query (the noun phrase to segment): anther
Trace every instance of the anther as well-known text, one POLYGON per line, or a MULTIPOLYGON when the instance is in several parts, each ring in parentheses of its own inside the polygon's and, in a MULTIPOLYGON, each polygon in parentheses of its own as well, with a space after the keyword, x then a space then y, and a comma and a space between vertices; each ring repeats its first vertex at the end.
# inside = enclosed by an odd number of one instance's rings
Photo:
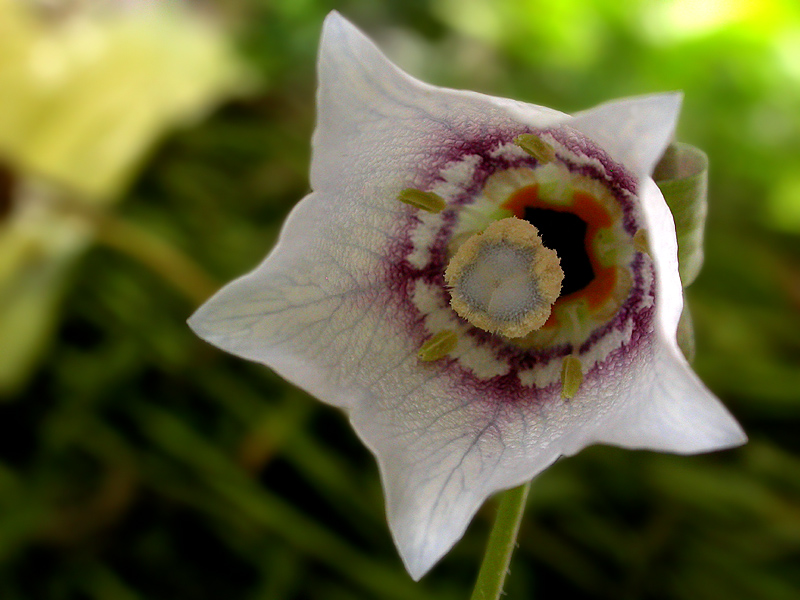
POLYGON ((422 344, 418 352, 418 359, 424 362, 432 362, 443 358, 449 354, 456 346, 459 338, 455 332, 449 330, 445 330, 435 334, 435 335, 422 344))
POLYGON ((432 192, 427 192, 413 188, 408 188, 401 191, 398 196, 398 200, 419 209, 434 213, 439 213, 445 208, 446 204, 445 200, 437 194, 432 192))
POLYGON ((644 253, 649 255, 650 254, 648 238, 646 230, 642 229, 638 229, 634 235, 633 240, 633 244, 636 251, 644 253))
POLYGON ((478 328, 509 338, 520 338, 542 327, 550 315, 552 306, 559 297, 564 276, 557 253, 543 246, 536 227, 525 221, 512 217, 491 223, 483 233, 475 234, 461 244, 445 271, 445 281, 451 292, 451 306, 457 314, 478 328))
POLYGON ((562 390, 561 394, 562 398, 569 399, 574 397, 583 381, 582 365, 580 359, 573 355, 569 355, 563 359, 561 374, 562 390))
POLYGON ((555 161, 556 155, 553 147, 539 137, 533 134, 521 134, 513 142, 527 153, 535 158, 540 162, 545 163, 549 163, 555 161))

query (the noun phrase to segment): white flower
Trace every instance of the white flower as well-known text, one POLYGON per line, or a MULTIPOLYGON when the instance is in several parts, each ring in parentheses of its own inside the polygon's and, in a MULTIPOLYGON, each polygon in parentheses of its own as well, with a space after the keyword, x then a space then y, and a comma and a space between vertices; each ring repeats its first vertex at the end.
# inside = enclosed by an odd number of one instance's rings
POLYGON ((557 459, 595 443, 692 454, 743 444, 742 429, 690 369, 674 341, 682 304, 674 222, 650 173, 671 138, 680 106, 679 93, 618 100, 572 116, 545 108, 469 92, 437 88, 415 80, 390 63, 370 41, 335 12, 325 22, 319 57, 318 125, 313 139, 312 192, 291 212, 275 249, 256 270, 226 286, 193 316, 189 324, 201 337, 232 353, 265 364, 315 396, 348 412, 355 430, 378 459, 386 496, 389 525, 409 573, 419 579, 462 535, 471 518, 489 495, 531 479, 557 459), (504 324, 524 322, 540 301, 539 288, 562 286, 543 327, 538 316, 521 330, 504 324), (563 275, 528 266, 542 259, 537 229, 545 246, 558 254, 563 275), (514 216, 534 224, 518 234, 506 225, 481 234, 489 225, 514 216))

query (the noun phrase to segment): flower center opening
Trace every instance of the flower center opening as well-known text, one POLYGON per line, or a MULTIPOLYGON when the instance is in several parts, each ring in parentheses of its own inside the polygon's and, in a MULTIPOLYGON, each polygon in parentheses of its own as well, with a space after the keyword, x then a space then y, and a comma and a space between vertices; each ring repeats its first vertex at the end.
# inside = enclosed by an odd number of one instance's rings
POLYGON ((565 279, 559 303, 582 298, 593 308, 603 305, 612 295, 619 279, 619 270, 602 255, 607 244, 604 239, 613 223, 609 208, 603 205, 594 195, 581 191, 572 192, 566 201, 555 202, 540 193, 540 185, 531 185, 517 189, 502 206, 519 218, 529 220, 539 230, 545 245, 555 250, 560 257, 565 279))
POLYGON ((579 216, 573 213, 542 208, 524 207, 524 219, 535 226, 541 237, 544 246, 553 250, 558 254, 564 274, 561 295, 567 295, 585 288, 593 281, 595 274, 586 246, 587 223, 579 216))

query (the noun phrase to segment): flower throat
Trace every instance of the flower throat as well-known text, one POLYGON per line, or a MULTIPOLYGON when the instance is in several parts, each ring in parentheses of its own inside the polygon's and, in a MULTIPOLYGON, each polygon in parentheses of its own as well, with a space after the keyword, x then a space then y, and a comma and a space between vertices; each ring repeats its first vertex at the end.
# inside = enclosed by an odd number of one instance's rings
POLYGON ((587 224, 581 217, 570 212, 542 208, 524 207, 524 219, 535 227, 539 232, 544 246, 556 252, 560 259, 564 277, 561 294, 567 295, 582 289, 591 283, 595 276, 587 250, 587 224))

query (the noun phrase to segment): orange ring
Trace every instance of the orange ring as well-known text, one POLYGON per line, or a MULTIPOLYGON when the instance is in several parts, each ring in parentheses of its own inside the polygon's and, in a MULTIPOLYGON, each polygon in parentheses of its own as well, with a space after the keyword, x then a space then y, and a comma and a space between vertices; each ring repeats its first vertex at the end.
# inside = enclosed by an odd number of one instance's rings
POLYGON ((583 220, 587 225, 584 246, 595 276, 588 285, 581 289, 559 298, 553 306, 553 311, 543 328, 548 328, 558 325, 556 309, 559 305, 581 299, 585 299, 590 309, 597 309, 610 298, 617 284, 618 272, 615 266, 605 267, 601 265, 594 250, 595 237, 599 231, 612 225, 612 218, 607 209, 590 194, 580 191, 574 192, 571 205, 549 203, 538 196, 539 186, 535 184, 521 188, 511 195, 502 207, 521 219, 525 219, 525 209, 530 207, 574 214, 583 220))

